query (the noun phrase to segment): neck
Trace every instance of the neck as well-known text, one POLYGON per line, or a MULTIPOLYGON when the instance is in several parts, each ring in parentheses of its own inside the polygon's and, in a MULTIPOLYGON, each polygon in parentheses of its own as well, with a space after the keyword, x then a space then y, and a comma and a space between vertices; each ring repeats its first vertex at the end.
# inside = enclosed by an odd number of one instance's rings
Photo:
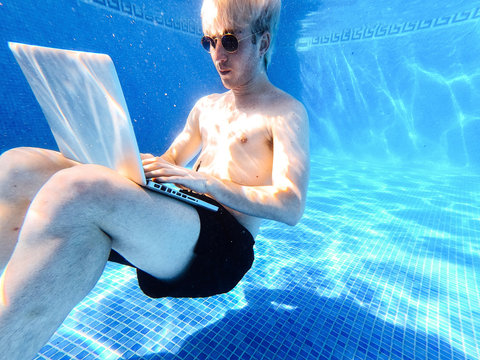
POLYGON ((266 93, 272 86, 269 80, 265 71, 264 70, 245 84, 231 90, 234 97, 237 108, 248 107, 254 105, 258 100, 260 95, 266 93))

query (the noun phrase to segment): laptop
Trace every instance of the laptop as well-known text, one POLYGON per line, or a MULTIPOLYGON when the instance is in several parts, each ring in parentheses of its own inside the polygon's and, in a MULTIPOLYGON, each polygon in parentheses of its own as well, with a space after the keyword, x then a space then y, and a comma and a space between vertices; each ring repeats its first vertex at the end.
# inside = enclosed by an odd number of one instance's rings
POLYGON ((96 164, 108 167, 141 186, 193 205, 200 206, 216 212, 218 207, 200 198, 193 192, 180 189, 172 184, 160 183, 146 179, 143 168, 137 143, 124 96, 112 59, 105 54, 66 50, 8 42, 9 46, 21 68, 35 96, 41 107, 61 153, 66 157, 82 163, 96 164))

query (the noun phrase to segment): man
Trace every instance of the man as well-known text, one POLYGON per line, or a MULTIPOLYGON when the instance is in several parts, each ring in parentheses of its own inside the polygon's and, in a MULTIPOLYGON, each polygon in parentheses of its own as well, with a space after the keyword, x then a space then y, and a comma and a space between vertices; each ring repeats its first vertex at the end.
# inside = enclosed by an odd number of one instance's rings
POLYGON ((201 43, 209 52, 227 92, 208 96, 199 100, 189 115, 184 129, 163 156, 142 155, 146 176, 185 187, 223 205, 218 213, 200 209, 147 190, 101 166, 79 164, 49 150, 24 148, 7 151, 0 157, 0 269, 6 268, 1 278, 0 327, 0 354, 8 354, 8 359, 30 359, 45 344, 74 306, 82 300, 94 286, 101 275, 108 259, 136 267, 141 288, 148 296, 206 296, 230 291, 249 269, 253 260, 253 243, 263 217, 294 225, 301 218, 305 204, 309 167, 308 140, 308 120, 303 105, 271 84, 266 72, 280 11, 280 0, 205 0, 202 9, 202 22, 205 35, 201 43), (183 168, 199 151, 199 156, 192 169, 183 168))

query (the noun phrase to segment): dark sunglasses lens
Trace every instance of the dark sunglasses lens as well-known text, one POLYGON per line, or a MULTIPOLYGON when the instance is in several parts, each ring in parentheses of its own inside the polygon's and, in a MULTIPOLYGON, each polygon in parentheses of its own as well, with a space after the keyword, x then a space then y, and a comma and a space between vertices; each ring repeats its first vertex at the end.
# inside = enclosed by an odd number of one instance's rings
POLYGON ((238 48, 238 42, 237 38, 233 35, 224 35, 222 38, 222 45, 225 50, 229 52, 233 52, 237 50, 238 48))
POLYGON ((214 41, 212 38, 205 36, 201 38, 201 43, 204 49, 208 52, 210 52, 212 46, 214 49, 214 41))

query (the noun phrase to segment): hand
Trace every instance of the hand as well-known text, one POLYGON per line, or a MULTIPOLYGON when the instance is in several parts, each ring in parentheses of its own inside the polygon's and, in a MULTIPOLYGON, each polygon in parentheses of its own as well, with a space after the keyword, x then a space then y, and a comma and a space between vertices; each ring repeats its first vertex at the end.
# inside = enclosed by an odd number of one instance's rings
POLYGON ((149 179, 153 178, 159 182, 169 182, 181 187, 185 187, 199 193, 206 193, 207 175, 200 172, 196 172, 186 168, 172 164, 160 157, 155 157, 150 154, 141 154, 142 162, 146 177, 149 179))

